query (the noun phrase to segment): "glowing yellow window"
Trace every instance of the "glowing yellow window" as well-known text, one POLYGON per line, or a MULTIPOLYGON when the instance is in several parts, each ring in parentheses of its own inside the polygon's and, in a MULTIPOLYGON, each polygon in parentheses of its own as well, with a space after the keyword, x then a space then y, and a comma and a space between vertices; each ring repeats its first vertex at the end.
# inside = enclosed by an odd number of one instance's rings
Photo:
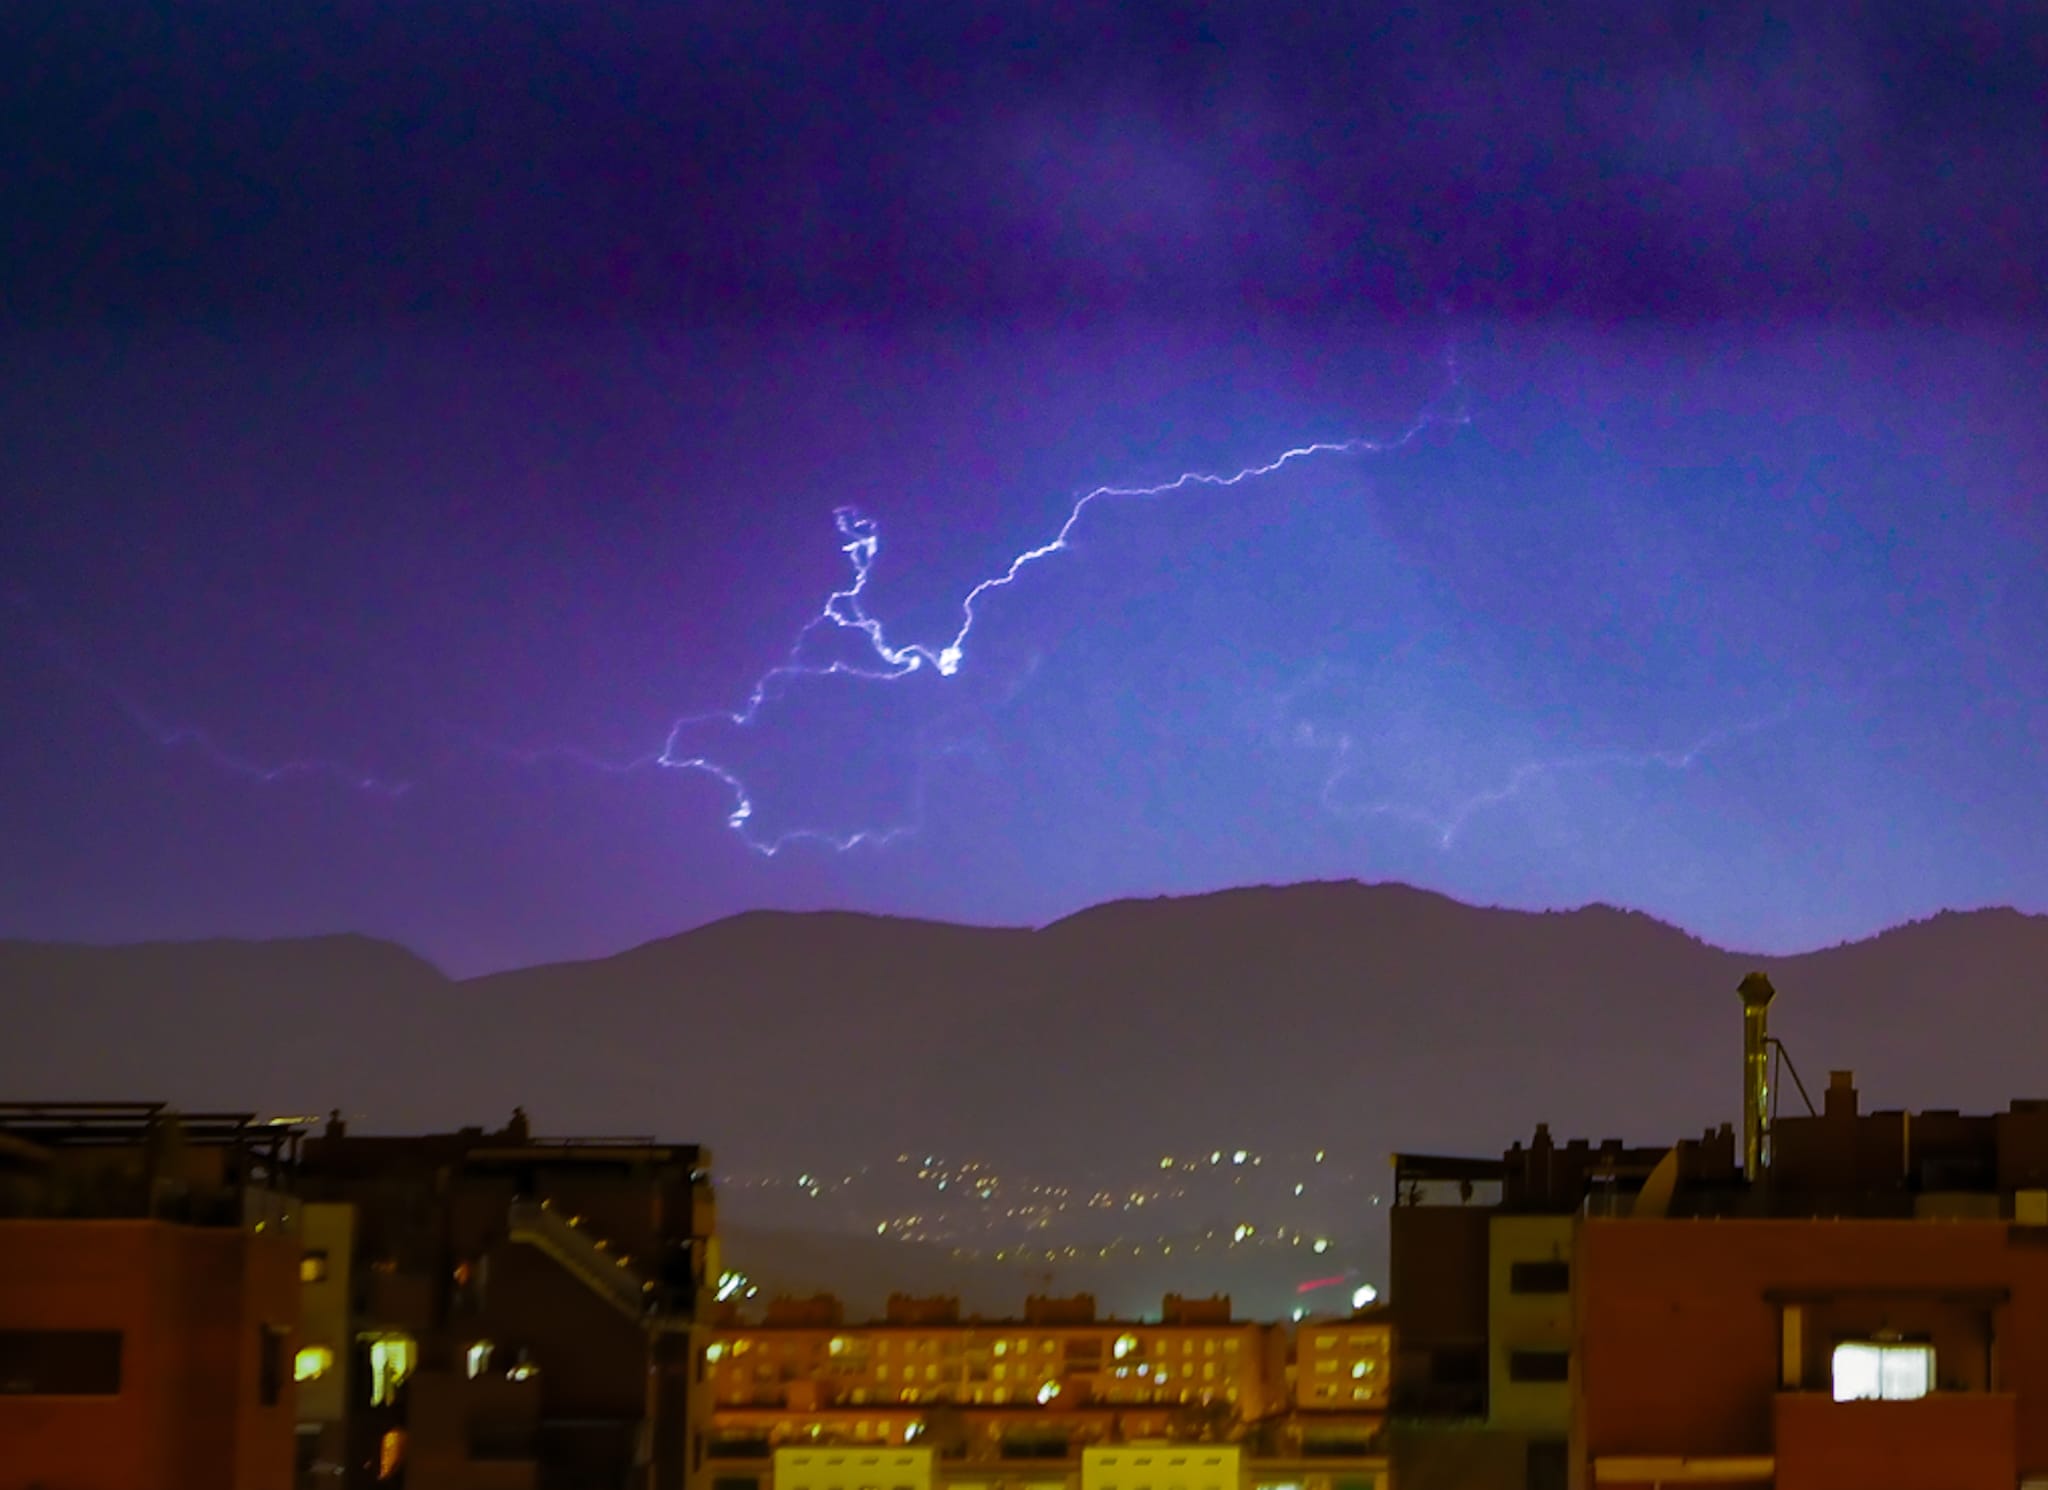
POLYGON ((303 1254, 300 1260, 299 1271, 301 1283, 318 1283, 326 1280, 328 1273, 328 1260, 326 1251, 308 1251, 303 1254))
POLYGON ((334 1365, 334 1354, 331 1348, 321 1345, 304 1346, 296 1352, 294 1366, 294 1379, 298 1382, 319 1381, 334 1365))
POLYGON ((404 1466, 406 1438, 403 1430, 394 1428, 386 1431, 382 1436, 380 1443, 378 1475, 378 1480, 388 1480, 394 1478, 404 1466))

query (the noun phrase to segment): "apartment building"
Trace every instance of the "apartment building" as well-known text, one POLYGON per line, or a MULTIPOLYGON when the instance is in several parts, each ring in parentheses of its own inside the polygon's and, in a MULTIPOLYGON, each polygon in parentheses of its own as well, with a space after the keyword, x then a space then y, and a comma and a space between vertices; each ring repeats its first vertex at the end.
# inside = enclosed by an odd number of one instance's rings
POLYGON ((1392 1464, 1402 1487, 1761 1485, 1797 1490, 1938 1486, 1960 1490, 2048 1483, 2048 1135, 2048 1102, 2018 1101, 2002 1114, 1863 1112, 1851 1072, 1832 1072, 1821 1108, 1796 1116, 1770 1100, 1766 1057, 1784 1057, 1764 1026, 1774 990, 1757 974, 1744 980, 1743 1119, 1664 1149, 1553 1142, 1544 1129, 1495 1160, 1399 1156, 1393 1228, 1393 1308, 1399 1337, 1392 1464))
POLYGON ((955 1299, 894 1297, 880 1320, 849 1324, 835 1298, 775 1299, 757 1324, 729 1317, 708 1335, 706 1377, 712 1399, 711 1448, 715 1490, 763 1490, 780 1450, 796 1444, 859 1448, 911 1444, 934 1449, 939 1480, 955 1490, 1073 1490, 1082 1480, 1087 1452, 1140 1442, 1225 1444, 1242 1445, 1245 1484, 1375 1490, 1385 1469, 1378 1451, 1392 1353, 1384 1317, 1304 1322, 1292 1341, 1285 1327, 1233 1319, 1228 1300, 1166 1297, 1156 1320, 1099 1319, 1092 1297, 1030 1297, 1020 1318, 1002 1320, 962 1319, 955 1299))
POLYGON ((301 1246, 290 1180, 295 1131, 240 1113, 174 1113, 161 1102, 0 1103, 0 1490, 282 1490, 292 1482, 301 1246))
POLYGON ((517 1112, 504 1128, 409 1136, 359 1135, 337 1117, 303 1143, 298 1180, 306 1202, 300 1461, 309 1483, 430 1490, 543 1490, 556 1485, 682 1490, 702 1466, 700 1299, 716 1267, 709 1157, 701 1148, 640 1137, 541 1138, 517 1112))

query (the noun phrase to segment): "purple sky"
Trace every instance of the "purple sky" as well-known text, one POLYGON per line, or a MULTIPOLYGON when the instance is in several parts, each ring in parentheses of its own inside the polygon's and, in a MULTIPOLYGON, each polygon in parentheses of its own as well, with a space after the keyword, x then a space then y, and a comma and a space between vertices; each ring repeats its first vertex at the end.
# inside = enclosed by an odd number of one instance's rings
POLYGON ((2027 7, 1895 5, 1773 19, 1758 7, 1464 10, 1340 24, 1317 8, 513 5, 477 10, 370 4, 196 17, 160 7, 14 6, 0 23, 0 90, 17 104, 0 365, 0 934, 94 939, 355 929, 399 938, 456 972, 607 951, 753 906, 845 906, 983 921, 1040 921, 1101 898, 1310 877, 1400 878, 1484 902, 1635 905, 1723 942, 1778 950, 1832 941, 1947 905, 2047 909, 2048 433, 2044 433, 2048 22, 2027 7), (982 598, 957 672, 932 667, 971 589, 1057 534, 1083 492, 1263 465, 1294 446, 1407 435, 1398 450, 1319 453, 1239 484, 1095 501, 1058 552, 982 598), (902 676, 785 676, 740 725, 681 717, 739 709, 851 574, 833 512, 850 504, 879 525, 864 610, 903 664, 845 625, 813 629, 794 658, 902 676))

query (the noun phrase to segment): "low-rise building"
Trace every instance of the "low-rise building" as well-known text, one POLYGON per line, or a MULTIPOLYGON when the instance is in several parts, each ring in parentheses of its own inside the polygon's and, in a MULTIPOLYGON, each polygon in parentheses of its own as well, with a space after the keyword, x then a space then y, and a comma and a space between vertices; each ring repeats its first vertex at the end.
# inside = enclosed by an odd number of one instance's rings
POLYGON ((259 1123, 249 1114, 176 1114, 159 1102, 0 1104, 0 1488, 62 1487, 66 1490, 280 1490, 292 1482, 301 1245, 290 1187, 293 1129, 259 1123))
POLYGON ((1744 1108, 1740 1144, 1733 1123, 1663 1149, 1553 1142, 1545 1128, 1495 1160, 1398 1155, 1392 1230, 1392 1304, 1398 1335, 1391 1460, 1402 1489, 1774 1484, 1783 1490, 2008 1489, 2048 1478, 2048 1280, 2048 1102, 2020 1101, 2001 1114, 1861 1112, 1852 1074, 1833 1072, 1820 1110, 1779 1116, 1769 1096, 1768 980, 1744 979, 1744 1108))
POLYGON ((683 1490, 703 1467, 702 1394, 697 1388, 700 1302, 717 1265, 708 1155, 701 1148, 640 1137, 542 1138, 519 1112, 504 1129, 404 1136, 356 1134, 337 1118, 305 1141, 299 1167, 309 1226, 302 1276, 305 1306, 303 1465, 312 1478, 352 1486, 402 1481, 407 1490, 532 1490, 554 1484, 602 1484, 640 1490, 683 1490))
POLYGON ((714 1490, 767 1490, 780 1449, 802 1445, 856 1449, 912 1443, 937 1452, 935 1475, 948 1490, 1074 1490, 1084 1482, 1090 1453, 1143 1443, 1229 1447, 1233 1487, 1292 1486, 1300 1490, 1377 1490, 1385 1471, 1379 1448, 1391 1355, 1389 1327, 1383 1314, 1302 1322, 1291 1341, 1286 1326, 1233 1319, 1228 1299, 1165 1298, 1157 1319, 1098 1319, 1092 1297, 1032 1297, 1015 1320, 962 1319, 956 1299, 894 1297, 880 1320, 850 1323, 833 1297, 773 1300, 754 1324, 730 1315, 711 1331, 706 1351, 714 1490))

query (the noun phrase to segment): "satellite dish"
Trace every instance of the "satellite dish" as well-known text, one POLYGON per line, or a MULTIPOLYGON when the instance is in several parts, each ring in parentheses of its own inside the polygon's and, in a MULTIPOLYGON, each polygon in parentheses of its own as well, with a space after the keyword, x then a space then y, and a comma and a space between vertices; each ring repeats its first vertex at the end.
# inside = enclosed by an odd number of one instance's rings
POLYGON ((1679 1150, 1674 1146, 1661 1158, 1635 1197, 1631 1215, 1636 1218, 1653 1219, 1662 1218, 1667 1215, 1676 1188, 1679 1171, 1679 1150))

